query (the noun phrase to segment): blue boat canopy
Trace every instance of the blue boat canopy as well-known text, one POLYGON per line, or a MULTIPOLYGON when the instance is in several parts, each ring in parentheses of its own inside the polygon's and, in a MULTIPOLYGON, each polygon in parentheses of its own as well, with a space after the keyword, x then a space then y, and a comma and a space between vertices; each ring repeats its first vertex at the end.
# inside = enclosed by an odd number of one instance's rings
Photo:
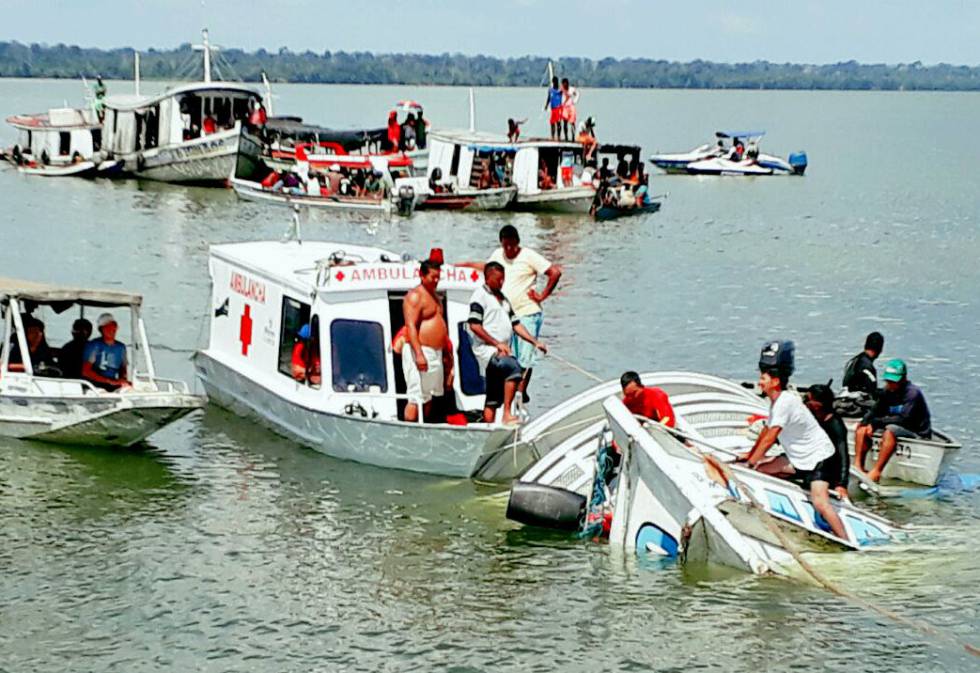
POLYGON ((751 138, 758 138, 764 136, 767 132, 763 130, 757 131, 717 131, 715 134, 717 138, 740 138, 744 139, 751 138))
POLYGON ((516 153, 517 149, 514 145, 474 145, 472 144, 467 146, 467 149, 479 153, 491 152, 516 153))

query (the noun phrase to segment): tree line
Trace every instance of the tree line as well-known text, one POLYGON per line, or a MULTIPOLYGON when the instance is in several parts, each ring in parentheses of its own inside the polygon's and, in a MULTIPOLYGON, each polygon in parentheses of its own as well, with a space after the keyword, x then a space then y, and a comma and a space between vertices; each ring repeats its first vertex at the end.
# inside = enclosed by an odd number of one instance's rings
MULTIPOLYGON (((608 88, 750 89, 980 91, 980 67, 944 64, 926 66, 918 62, 907 64, 861 64, 854 61, 817 65, 765 62, 728 64, 697 60, 685 63, 650 59, 613 59, 560 58, 554 61, 556 72, 580 86, 608 88)), ((264 71, 271 81, 311 83, 503 86, 537 86, 545 83, 548 58, 533 56, 506 58, 452 54, 377 54, 366 52, 295 52, 283 47, 277 51, 229 49, 220 51, 216 63, 221 78, 256 82, 264 71)), ((132 48, 102 49, 63 45, 22 44, 18 42, 0 42, 0 77, 90 78, 98 75, 112 79, 132 79, 134 58, 132 48)), ((141 76, 147 79, 186 79, 200 76, 200 54, 185 44, 174 49, 141 51, 141 76)))

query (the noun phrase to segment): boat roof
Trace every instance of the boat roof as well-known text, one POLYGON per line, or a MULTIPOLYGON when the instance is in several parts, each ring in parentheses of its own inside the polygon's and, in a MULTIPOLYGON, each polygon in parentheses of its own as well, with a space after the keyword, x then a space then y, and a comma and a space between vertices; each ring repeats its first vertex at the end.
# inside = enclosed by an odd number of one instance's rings
POLYGON ((716 131, 715 135, 718 138, 758 138, 765 135, 767 131, 761 130, 755 131, 716 131))
POLYGON ((460 130, 441 130, 430 133, 429 138, 437 138, 452 143, 466 146, 479 151, 505 151, 514 152, 525 147, 550 147, 583 150, 581 143, 571 141, 557 141, 545 138, 523 138, 514 143, 509 141, 505 135, 478 131, 460 130))
MULTIPOLYGON (((418 269, 420 261, 381 248, 326 241, 258 241, 213 245, 210 249, 211 256, 248 271, 263 275, 301 292, 309 292, 317 288, 320 292, 339 292, 388 289, 407 290, 418 285, 418 269), (318 274, 323 269, 329 269, 329 274, 318 274)), ((473 290, 483 282, 483 275, 473 270, 454 267, 445 263, 439 290, 473 290)))
POLYGON ((266 124, 266 129, 272 133, 287 137, 298 138, 316 137, 319 142, 331 142, 339 144, 346 150, 356 149, 372 142, 379 142, 387 137, 387 128, 367 129, 335 129, 304 123, 300 117, 274 117, 269 119, 266 124))
POLYGON ((16 128, 28 130, 49 130, 84 129, 93 129, 101 127, 97 120, 87 121, 83 110, 68 108, 62 108, 43 113, 33 114, 13 115, 6 118, 6 122, 16 128))
POLYGON ((257 90, 248 85, 231 82, 211 81, 213 82, 195 82, 179 85, 165 90, 161 93, 153 95, 119 94, 105 97, 105 106, 122 110, 135 110, 146 107, 162 100, 184 94, 203 92, 224 92, 249 94, 261 98, 257 90))
POLYGON ((640 146, 621 144, 611 144, 603 143, 598 146, 597 152, 601 153, 614 154, 621 154, 631 153, 639 155, 641 148, 640 146))
POLYGON ((0 302, 14 298, 20 300, 26 299, 40 303, 62 303, 67 302, 92 306, 139 306, 142 301, 141 295, 117 290, 95 289, 82 288, 50 284, 20 279, 0 277, 0 302))

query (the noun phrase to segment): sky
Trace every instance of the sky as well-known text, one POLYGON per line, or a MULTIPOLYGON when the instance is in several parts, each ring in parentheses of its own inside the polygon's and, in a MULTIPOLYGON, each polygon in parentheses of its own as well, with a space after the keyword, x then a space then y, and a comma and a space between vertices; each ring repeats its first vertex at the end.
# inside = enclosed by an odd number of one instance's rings
POLYGON ((445 0, 129 0, 0 0, 0 40, 99 47, 172 48, 182 43, 198 41, 200 28, 206 25, 215 44, 252 50, 341 51, 484 54, 501 57, 523 56, 637 57, 682 61, 698 59, 721 62, 769 61, 824 64, 853 59, 865 63, 948 63, 980 66, 980 0, 703 0, 445 0))

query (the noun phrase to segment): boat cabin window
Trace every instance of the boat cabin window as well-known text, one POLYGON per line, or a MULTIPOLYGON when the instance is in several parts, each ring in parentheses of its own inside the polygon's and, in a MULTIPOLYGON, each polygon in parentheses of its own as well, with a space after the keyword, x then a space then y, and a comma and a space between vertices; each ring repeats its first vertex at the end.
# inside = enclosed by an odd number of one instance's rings
POLYGON ((368 392, 371 387, 376 387, 382 392, 387 392, 388 388, 386 372, 384 331, 381 323, 369 321, 338 319, 331 322, 330 331, 332 382, 333 390, 340 392, 368 392))
POLYGON ((301 340, 299 335, 301 328, 310 322, 310 305, 298 301, 289 297, 284 297, 282 308, 278 362, 278 371, 282 374, 294 379, 293 360, 294 351, 301 340))
POLYGON ((461 146, 457 144, 453 148, 453 152, 451 161, 449 176, 458 176, 459 165, 460 161, 461 153, 461 146))
POLYGON ((475 151, 469 186, 479 189, 499 188, 509 186, 513 183, 512 179, 513 173, 513 155, 507 152, 481 150, 476 152, 475 151))
POLYGON ((59 132, 59 155, 66 156, 70 154, 70 142, 71 136, 70 132, 59 132))

